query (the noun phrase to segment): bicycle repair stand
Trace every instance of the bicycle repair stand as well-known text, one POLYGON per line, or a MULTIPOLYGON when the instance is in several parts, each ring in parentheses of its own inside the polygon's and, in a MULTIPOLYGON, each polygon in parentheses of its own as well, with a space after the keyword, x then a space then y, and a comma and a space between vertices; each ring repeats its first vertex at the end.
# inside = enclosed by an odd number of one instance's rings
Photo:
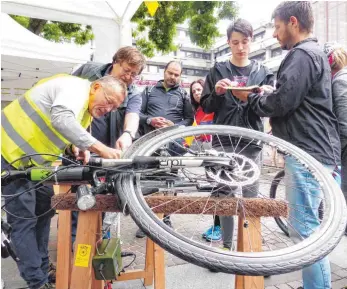
MULTIPOLYGON (((83 250, 75 250, 76 254, 72 264, 71 225, 71 210, 76 210, 73 200, 75 200, 74 193, 67 196, 58 195, 53 197, 53 203, 57 205, 57 210, 63 210, 59 212, 59 221, 57 251, 57 264, 56 289, 104 289, 104 281, 95 280, 91 262, 92 259, 95 254, 95 245, 101 230, 101 211, 105 210, 101 204, 108 204, 108 211, 116 206, 115 196, 97 196, 97 200, 96 207, 90 211, 84 212, 80 211, 75 244, 79 246, 83 246, 83 250), (70 202, 66 202, 64 206, 62 200, 64 200, 70 198, 70 202), (105 200, 101 202, 102 198, 109 198, 105 200)), ((121 274, 116 281, 121 281, 139 279, 144 279, 144 286, 152 285, 154 280, 154 289, 165 289, 165 271, 164 250, 147 238, 146 251, 146 260, 144 270, 132 270, 121 274)), ((238 229, 238 235, 237 250, 245 252, 256 252, 262 250, 262 243, 260 235, 261 228, 260 217, 252 217, 242 218, 239 214, 238 229)), ((264 276, 243 276, 237 275, 235 279, 235 289, 264 289, 264 276)), ((55 187, 56 191, 62 194, 69 190, 70 186, 62 185, 55 187)), ((160 218, 163 214, 158 214, 160 218)))
MULTIPOLYGON (((77 232, 75 244, 79 244, 83 246, 83 250, 74 250, 77 254, 72 261, 71 221, 71 210, 61 210, 59 213, 59 221, 57 247, 57 256, 56 289, 103 289, 105 285, 104 281, 95 279, 91 261, 95 253, 95 247, 101 228, 101 211, 95 211, 79 212, 77 232)), ((144 285, 148 286, 153 284, 154 278, 154 289, 165 289, 165 267, 164 250, 149 239, 147 237, 146 247, 145 268, 142 270, 129 270, 117 277, 115 282, 138 279, 144 279, 144 285)), ((65 185, 55 186, 55 194, 64 194, 69 190, 70 186, 65 185)))

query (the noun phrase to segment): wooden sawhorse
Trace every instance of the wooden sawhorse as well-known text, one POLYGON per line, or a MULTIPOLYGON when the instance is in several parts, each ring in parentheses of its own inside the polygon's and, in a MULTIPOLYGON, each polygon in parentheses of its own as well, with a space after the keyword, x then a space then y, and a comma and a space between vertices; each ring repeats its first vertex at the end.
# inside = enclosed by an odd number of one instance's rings
MULTIPOLYGON (((81 258, 76 267, 76 256, 72 259, 71 222, 71 211, 67 210, 63 210, 59 212, 59 221, 57 241, 57 256, 56 289, 103 289, 105 285, 103 280, 95 280, 94 273, 91 262, 96 250, 95 247, 100 235, 101 227, 101 212, 93 211, 79 212, 78 224, 75 244, 83 244, 89 246, 85 258, 81 258)), ((118 276, 117 281, 121 281, 137 279, 144 279, 144 286, 152 285, 154 279, 154 289, 165 289, 165 261, 164 250, 147 237, 146 248, 145 268, 142 270, 130 270, 118 276)), ((60 193, 64 193, 69 190, 70 186, 65 185, 61 185, 55 188, 56 192, 60 193)), ((78 246, 75 246, 74 252, 78 253, 77 250, 78 246)))
MULTIPOLYGON (((53 203, 58 201, 57 209, 62 209, 59 217, 57 267, 57 289, 103 289, 103 281, 95 280, 91 265, 91 260, 95 253, 95 245, 101 230, 101 215, 100 211, 115 211, 116 205, 115 196, 107 195, 97 196, 97 205, 89 211, 80 213, 77 231, 76 244, 86 245, 83 254, 79 254, 78 249, 74 250, 81 259, 77 260, 76 255, 72 264, 71 262, 71 210, 76 210, 75 200, 75 196, 72 194, 65 199, 70 199, 64 205, 60 204, 62 197, 54 198, 53 203), (98 203, 98 200, 104 199, 103 202, 98 203)), ((209 198, 207 207, 212 208, 210 212, 206 211, 206 214, 228 215, 236 212, 239 217, 238 236, 238 242, 237 247, 238 251, 261 251, 262 247, 262 241, 259 233, 261 230, 260 218, 264 213, 266 217, 273 216, 279 217, 286 216, 288 209, 286 202, 274 200, 252 199, 244 199, 243 207, 250 209, 250 214, 255 217, 247 217, 247 223, 245 226, 243 215, 240 211, 237 211, 237 199, 230 198, 225 200, 222 208, 217 207, 219 202, 218 198, 209 198), (264 210, 257 210, 258 207, 264 210)), ((144 270, 137 270, 129 271, 121 275, 118 280, 127 280, 143 278, 145 281, 145 285, 152 285, 154 276, 155 284, 155 289, 165 289, 165 281, 164 250, 147 238, 146 266, 144 270)), ((160 197, 145 197, 147 202, 151 207, 151 202, 159 207, 158 202, 164 205, 160 207, 160 212, 154 211, 158 214, 169 213, 178 210, 172 208, 173 205, 181 208, 180 213, 185 214, 198 213, 202 210, 198 206, 206 207, 206 199, 199 198, 198 202, 193 196, 191 201, 195 200, 195 206, 196 212, 189 211, 188 205, 184 209, 180 199, 174 197, 176 202, 168 202, 167 197, 164 198, 160 197), (165 203, 170 203, 170 208, 165 208, 165 203)), ((264 289, 264 278, 261 276, 236 276, 235 285, 235 289, 264 289)), ((65 186, 60 186, 59 191, 65 193, 69 188, 65 186)))

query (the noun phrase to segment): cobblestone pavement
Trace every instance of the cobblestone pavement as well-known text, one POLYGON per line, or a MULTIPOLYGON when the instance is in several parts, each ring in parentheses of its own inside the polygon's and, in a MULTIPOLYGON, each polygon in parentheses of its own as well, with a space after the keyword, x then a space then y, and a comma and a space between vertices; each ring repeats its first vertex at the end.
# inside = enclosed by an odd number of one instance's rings
MULTIPOLYGON (((121 226, 122 246, 122 251, 131 251, 136 253, 137 257, 132 267, 134 269, 140 269, 144 267, 145 247, 146 238, 140 239, 136 238, 135 234, 137 227, 130 217, 123 217, 121 226)), ((346 259, 347 253, 347 236, 343 238, 337 249, 330 254, 332 273, 332 289, 340 289, 347 286, 347 263, 346 259)), ((183 273, 176 273, 184 271, 185 276, 190 276, 190 271, 186 272, 187 269, 191 270, 192 275, 191 279, 186 281, 195 284, 194 278, 198 278, 196 272, 194 275, 194 266, 188 266, 187 262, 166 252, 166 261, 168 280, 177 280, 174 282, 169 282, 167 289, 179 289, 186 288, 177 285, 183 273)), ((287 274, 272 276, 265 280, 266 289, 295 289, 302 284, 300 272, 293 272, 287 274)), ((6 284, 6 289, 15 289, 26 286, 24 282, 19 275, 17 268, 13 261, 5 258, 2 262, 2 277, 6 284)), ((49 248, 51 259, 54 263, 56 259, 57 216, 54 216, 51 226, 51 235, 49 248)), ((212 282, 210 288, 216 288, 217 281, 221 278, 220 274, 211 273, 207 270, 201 269, 207 282, 212 282)), ((143 288, 142 283, 137 283, 134 281, 115 283, 114 288, 121 289, 131 288, 132 289, 143 288)), ((183 222, 189 222, 188 216, 175 216, 171 219, 176 227, 183 222)), ((226 285, 217 289, 232 288, 226 285)), ((203 232, 204 225, 196 232, 203 232)), ((199 289, 203 287, 196 287, 185 287, 199 289)))

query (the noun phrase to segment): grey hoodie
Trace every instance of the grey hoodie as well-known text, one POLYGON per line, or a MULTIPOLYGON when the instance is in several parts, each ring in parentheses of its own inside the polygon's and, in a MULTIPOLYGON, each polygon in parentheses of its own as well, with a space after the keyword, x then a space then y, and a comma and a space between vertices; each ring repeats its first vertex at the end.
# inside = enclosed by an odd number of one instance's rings
POLYGON ((334 112, 338 120, 339 126, 340 136, 341 142, 341 146, 342 152, 346 148, 347 144, 347 66, 336 73, 332 81, 332 86, 333 106, 334 112))

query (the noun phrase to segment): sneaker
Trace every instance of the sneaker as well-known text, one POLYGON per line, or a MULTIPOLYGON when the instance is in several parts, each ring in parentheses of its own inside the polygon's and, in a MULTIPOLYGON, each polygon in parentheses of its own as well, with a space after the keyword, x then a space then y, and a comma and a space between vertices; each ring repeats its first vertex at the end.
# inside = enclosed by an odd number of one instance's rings
POLYGON ((163 222, 168 226, 173 229, 172 223, 169 217, 164 217, 163 222))
POLYGON ((55 285, 52 284, 48 282, 49 283, 46 283, 40 287, 38 288, 41 289, 55 289, 55 285))
POLYGON ((48 279, 49 283, 54 284, 56 283, 56 266, 54 264, 50 262, 49 264, 48 275, 48 279))
POLYGON ((217 226, 213 228, 210 234, 206 235, 206 240, 211 242, 214 241, 220 241, 222 239, 222 235, 221 228, 220 226, 217 226))
POLYGON ((146 237, 145 233, 139 228, 136 232, 136 237, 138 238, 142 238, 146 237))
POLYGON ((202 235, 202 238, 206 238, 206 236, 211 234, 213 229, 213 226, 212 226, 206 230, 202 235))

